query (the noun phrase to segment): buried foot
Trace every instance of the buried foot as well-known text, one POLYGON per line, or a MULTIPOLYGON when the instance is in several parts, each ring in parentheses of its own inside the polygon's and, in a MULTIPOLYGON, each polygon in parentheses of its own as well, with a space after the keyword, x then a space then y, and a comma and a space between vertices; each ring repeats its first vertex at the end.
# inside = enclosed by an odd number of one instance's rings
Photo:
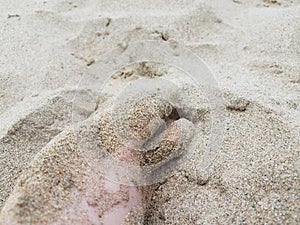
POLYGON ((21 175, 15 188, 2 210, 0 217, 1 224, 107 224, 111 225, 123 223, 133 210, 142 212, 150 193, 147 186, 139 186, 134 179, 127 184, 117 183, 107 175, 109 171, 101 171, 92 159, 94 153, 100 148, 109 154, 115 161, 138 167, 154 165, 162 161, 169 162, 174 156, 179 157, 193 134, 193 124, 187 120, 178 116, 174 107, 168 102, 158 98, 151 99, 141 99, 133 104, 132 110, 114 120, 110 113, 98 114, 93 120, 85 121, 80 127, 62 133, 54 139, 36 156, 27 170, 21 175), (82 148, 87 145, 86 140, 92 140, 100 145, 95 145, 91 148, 82 148))

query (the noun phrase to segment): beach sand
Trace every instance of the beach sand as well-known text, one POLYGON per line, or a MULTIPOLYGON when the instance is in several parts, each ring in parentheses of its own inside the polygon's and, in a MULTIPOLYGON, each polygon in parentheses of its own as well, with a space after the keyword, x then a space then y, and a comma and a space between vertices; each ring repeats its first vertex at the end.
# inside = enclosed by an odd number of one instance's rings
MULTIPOLYGON (((38 218, 44 218, 58 211, 68 203, 68 193, 76 187, 80 189, 80 183, 92 168, 76 148, 64 150, 68 144, 62 143, 62 149, 50 148, 65 140, 69 140, 70 126, 74 125, 72 118, 74 98, 81 80, 87 76, 102 58, 102 54, 120 46, 125 48, 130 42, 152 40, 181 45, 191 50, 203 60, 217 81, 224 102, 225 128, 219 152, 211 167, 204 172, 199 171, 199 162, 204 158, 203 150, 208 143, 205 135, 208 128, 206 113, 209 109, 196 85, 188 84, 184 86, 178 78, 174 79, 174 83, 190 94, 185 103, 198 110, 195 118, 190 118, 198 135, 194 137, 188 161, 170 176, 163 180, 147 187, 148 198, 145 212, 131 212, 126 221, 130 224, 300 224, 299 196, 300 102, 300 0, 273 0, 157 1, 97 1, 87 0, 65 1, 20 1, 0 2, 1 41, 0 72, 0 224, 6 224, 8 215, 23 224, 40 224, 38 218), (32 216, 29 212, 38 206, 22 203, 20 196, 35 198, 35 189, 24 191, 33 180, 39 190, 53 187, 58 195, 43 197, 43 208, 33 214, 37 220, 18 220, 18 215, 32 216), (48 168, 56 181, 65 181, 56 187, 54 181, 47 178, 41 168, 48 168), (42 159, 56 159, 45 166, 42 159)), ((143 63, 141 67, 126 68, 120 73, 113 76, 106 90, 100 96, 82 86, 81 94, 84 98, 80 110, 80 120, 84 121, 99 113, 105 112, 116 94, 137 76, 155 79, 181 72, 156 64, 145 67, 143 63)), ((76 127, 77 133, 86 129, 76 127)))

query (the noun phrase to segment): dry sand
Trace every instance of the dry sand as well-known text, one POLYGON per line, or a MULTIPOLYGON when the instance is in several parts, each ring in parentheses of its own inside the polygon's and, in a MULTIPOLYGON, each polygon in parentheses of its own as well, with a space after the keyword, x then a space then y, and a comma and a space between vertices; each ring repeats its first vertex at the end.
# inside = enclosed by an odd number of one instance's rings
MULTIPOLYGON (((201 175, 196 169, 206 142, 195 139, 190 162, 163 182, 153 185, 144 220, 148 224, 300 224, 299 194, 300 102, 300 0, 273 0, 157 1, 96 1, 88 0, 66 1, 0 1, 0 43, 0 199, 1 219, 7 215, 7 209, 16 210, 13 206, 19 203, 18 196, 23 177, 32 175, 33 179, 38 179, 39 171, 31 170, 38 167, 40 158, 50 153, 49 147, 60 138, 66 138, 68 127, 71 123, 72 101, 80 79, 94 66, 104 53, 120 45, 139 40, 152 40, 176 42, 190 49, 202 58, 216 78, 225 100, 227 122, 220 153, 207 173, 201 175)), ((106 109, 107 104, 103 103, 130 80, 131 72, 126 71, 112 80, 112 89, 102 96, 96 96, 91 92, 84 90, 88 99, 82 110, 82 119, 87 118, 96 110, 100 112, 106 109)), ((88 169, 80 155, 68 150, 61 157, 62 162, 70 166, 68 172, 76 177, 73 182, 80 183, 79 171, 88 169), (73 159, 68 154, 76 154, 73 159)), ((191 103, 196 108, 205 109, 200 100, 194 87, 188 87, 191 93, 191 103)), ((60 165, 52 170, 65 170, 65 165, 60 165)), ((141 220, 138 216, 133 215, 128 221, 141 220)), ((53 209, 45 204, 44 209, 51 213, 53 209)), ((47 156, 54 158, 59 151, 47 156)), ((61 193, 61 200, 65 199, 65 193, 61 193)), ((37 218, 45 214, 36 212, 37 218)), ((50 181, 45 187, 55 185, 50 181)))

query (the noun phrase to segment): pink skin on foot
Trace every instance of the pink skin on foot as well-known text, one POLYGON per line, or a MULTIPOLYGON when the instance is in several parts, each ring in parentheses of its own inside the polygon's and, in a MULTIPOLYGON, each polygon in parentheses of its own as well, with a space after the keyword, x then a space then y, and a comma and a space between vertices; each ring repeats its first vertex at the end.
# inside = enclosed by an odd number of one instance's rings
MULTIPOLYGON (((120 225, 133 208, 138 207, 142 207, 142 199, 143 201, 142 191, 133 185, 131 186, 122 185, 103 177, 102 174, 92 169, 87 173, 89 174, 86 180, 85 188, 82 193, 78 193, 78 191, 73 192, 70 198, 69 203, 60 213, 57 217, 57 222, 54 224, 64 224, 68 221, 73 220, 74 223, 79 222, 85 224, 120 225), (63 218, 68 218, 67 221, 61 219, 63 218)), ((118 148, 117 152, 121 152, 120 156, 122 160, 131 161, 135 161, 134 152, 133 148, 123 146, 118 148)))
MULTIPOLYGON (((2 211, 0 217, 0 221, 4 221, 4 224, 78 224, 93 224, 116 225, 122 224, 125 218, 132 209, 136 207, 142 207, 143 195, 143 190, 134 186, 127 186, 115 183, 103 177, 101 173, 88 165, 76 147, 72 148, 69 147, 72 138, 63 133, 61 137, 49 144, 32 163, 28 170, 24 172, 10 197, 2 211)), ((120 160, 140 164, 140 156, 135 149, 142 145, 139 142, 138 146, 126 146, 119 144, 111 153, 120 160)), ((180 142, 187 137, 177 132, 181 126, 186 126, 186 122, 182 120, 173 127, 177 128, 169 131, 164 131, 163 139, 158 142, 166 140, 170 142, 175 142, 170 147, 180 146, 180 142)), ((109 126, 107 128, 108 142, 113 135, 109 126)), ((141 142, 145 142, 147 139, 140 138, 141 142)))
POLYGON ((142 196, 140 192, 134 187, 128 187, 129 196, 129 200, 128 202, 124 202, 124 206, 122 203, 117 205, 108 212, 103 216, 103 221, 102 221, 104 225, 117 225, 122 224, 124 219, 130 212, 133 208, 142 203, 142 196))

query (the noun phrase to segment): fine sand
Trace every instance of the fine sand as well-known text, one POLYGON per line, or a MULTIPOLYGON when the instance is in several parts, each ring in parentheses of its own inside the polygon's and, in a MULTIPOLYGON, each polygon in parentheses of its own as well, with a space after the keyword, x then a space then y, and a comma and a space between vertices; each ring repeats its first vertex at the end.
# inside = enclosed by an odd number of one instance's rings
MULTIPOLYGON (((126 104, 114 105, 115 98, 131 91, 126 85, 139 79, 148 79, 150 84, 154 79, 169 78, 185 93, 185 97, 179 96, 178 112, 166 119, 168 125, 182 116, 188 125, 174 136, 181 141, 188 136, 194 135, 185 162, 166 178, 142 188, 145 206, 142 210, 132 211, 126 218, 126 224, 300 224, 300 193, 299 170, 300 126, 300 0, 228 0, 138 1, 79 0, 71 1, 18 1, 0 1, 0 172, 0 224, 38 224, 51 224, 53 215, 64 215, 59 223, 81 224, 90 222, 70 219, 76 209, 76 192, 84 192, 84 187, 98 188, 103 184, 98 180, 93 183, 93 178, 101 176, 94 171, 97 166, 89 161, 89 156, 79 151, 72 135, 92 133, 90 128, 101 127, 95 118, 103 119, 102 114, 112 109, 118 111, 115 127, 109 131, 119 133, 123 137, 116 127, 126 123, 122 113, 129 110, 126 104), (194 84, 185 80, 182 71, 156 63, 131 65, 114 74, 100 94, 82 85, 95 68, 99 77, 106 77, 98 67, 104 53, 118 47, 126 49, 129 43, 144 40, 151 40, 183 46, 191 50, 205 62, 218 84, 224 104, 224 131, 218 152, 210 168, 204 171, 199 171, 199 165, 205 155, 203 150, 210 143, 206 136, 209 132, 212 109, 203 92, 194 84)), ((161 97, 173 96, 173 87, 162 86, 161 97)), ((168 151, 167 147, 161 147, 161 153, 168 151)), ((146 101, 146 108, 152 104, 146 101)))

